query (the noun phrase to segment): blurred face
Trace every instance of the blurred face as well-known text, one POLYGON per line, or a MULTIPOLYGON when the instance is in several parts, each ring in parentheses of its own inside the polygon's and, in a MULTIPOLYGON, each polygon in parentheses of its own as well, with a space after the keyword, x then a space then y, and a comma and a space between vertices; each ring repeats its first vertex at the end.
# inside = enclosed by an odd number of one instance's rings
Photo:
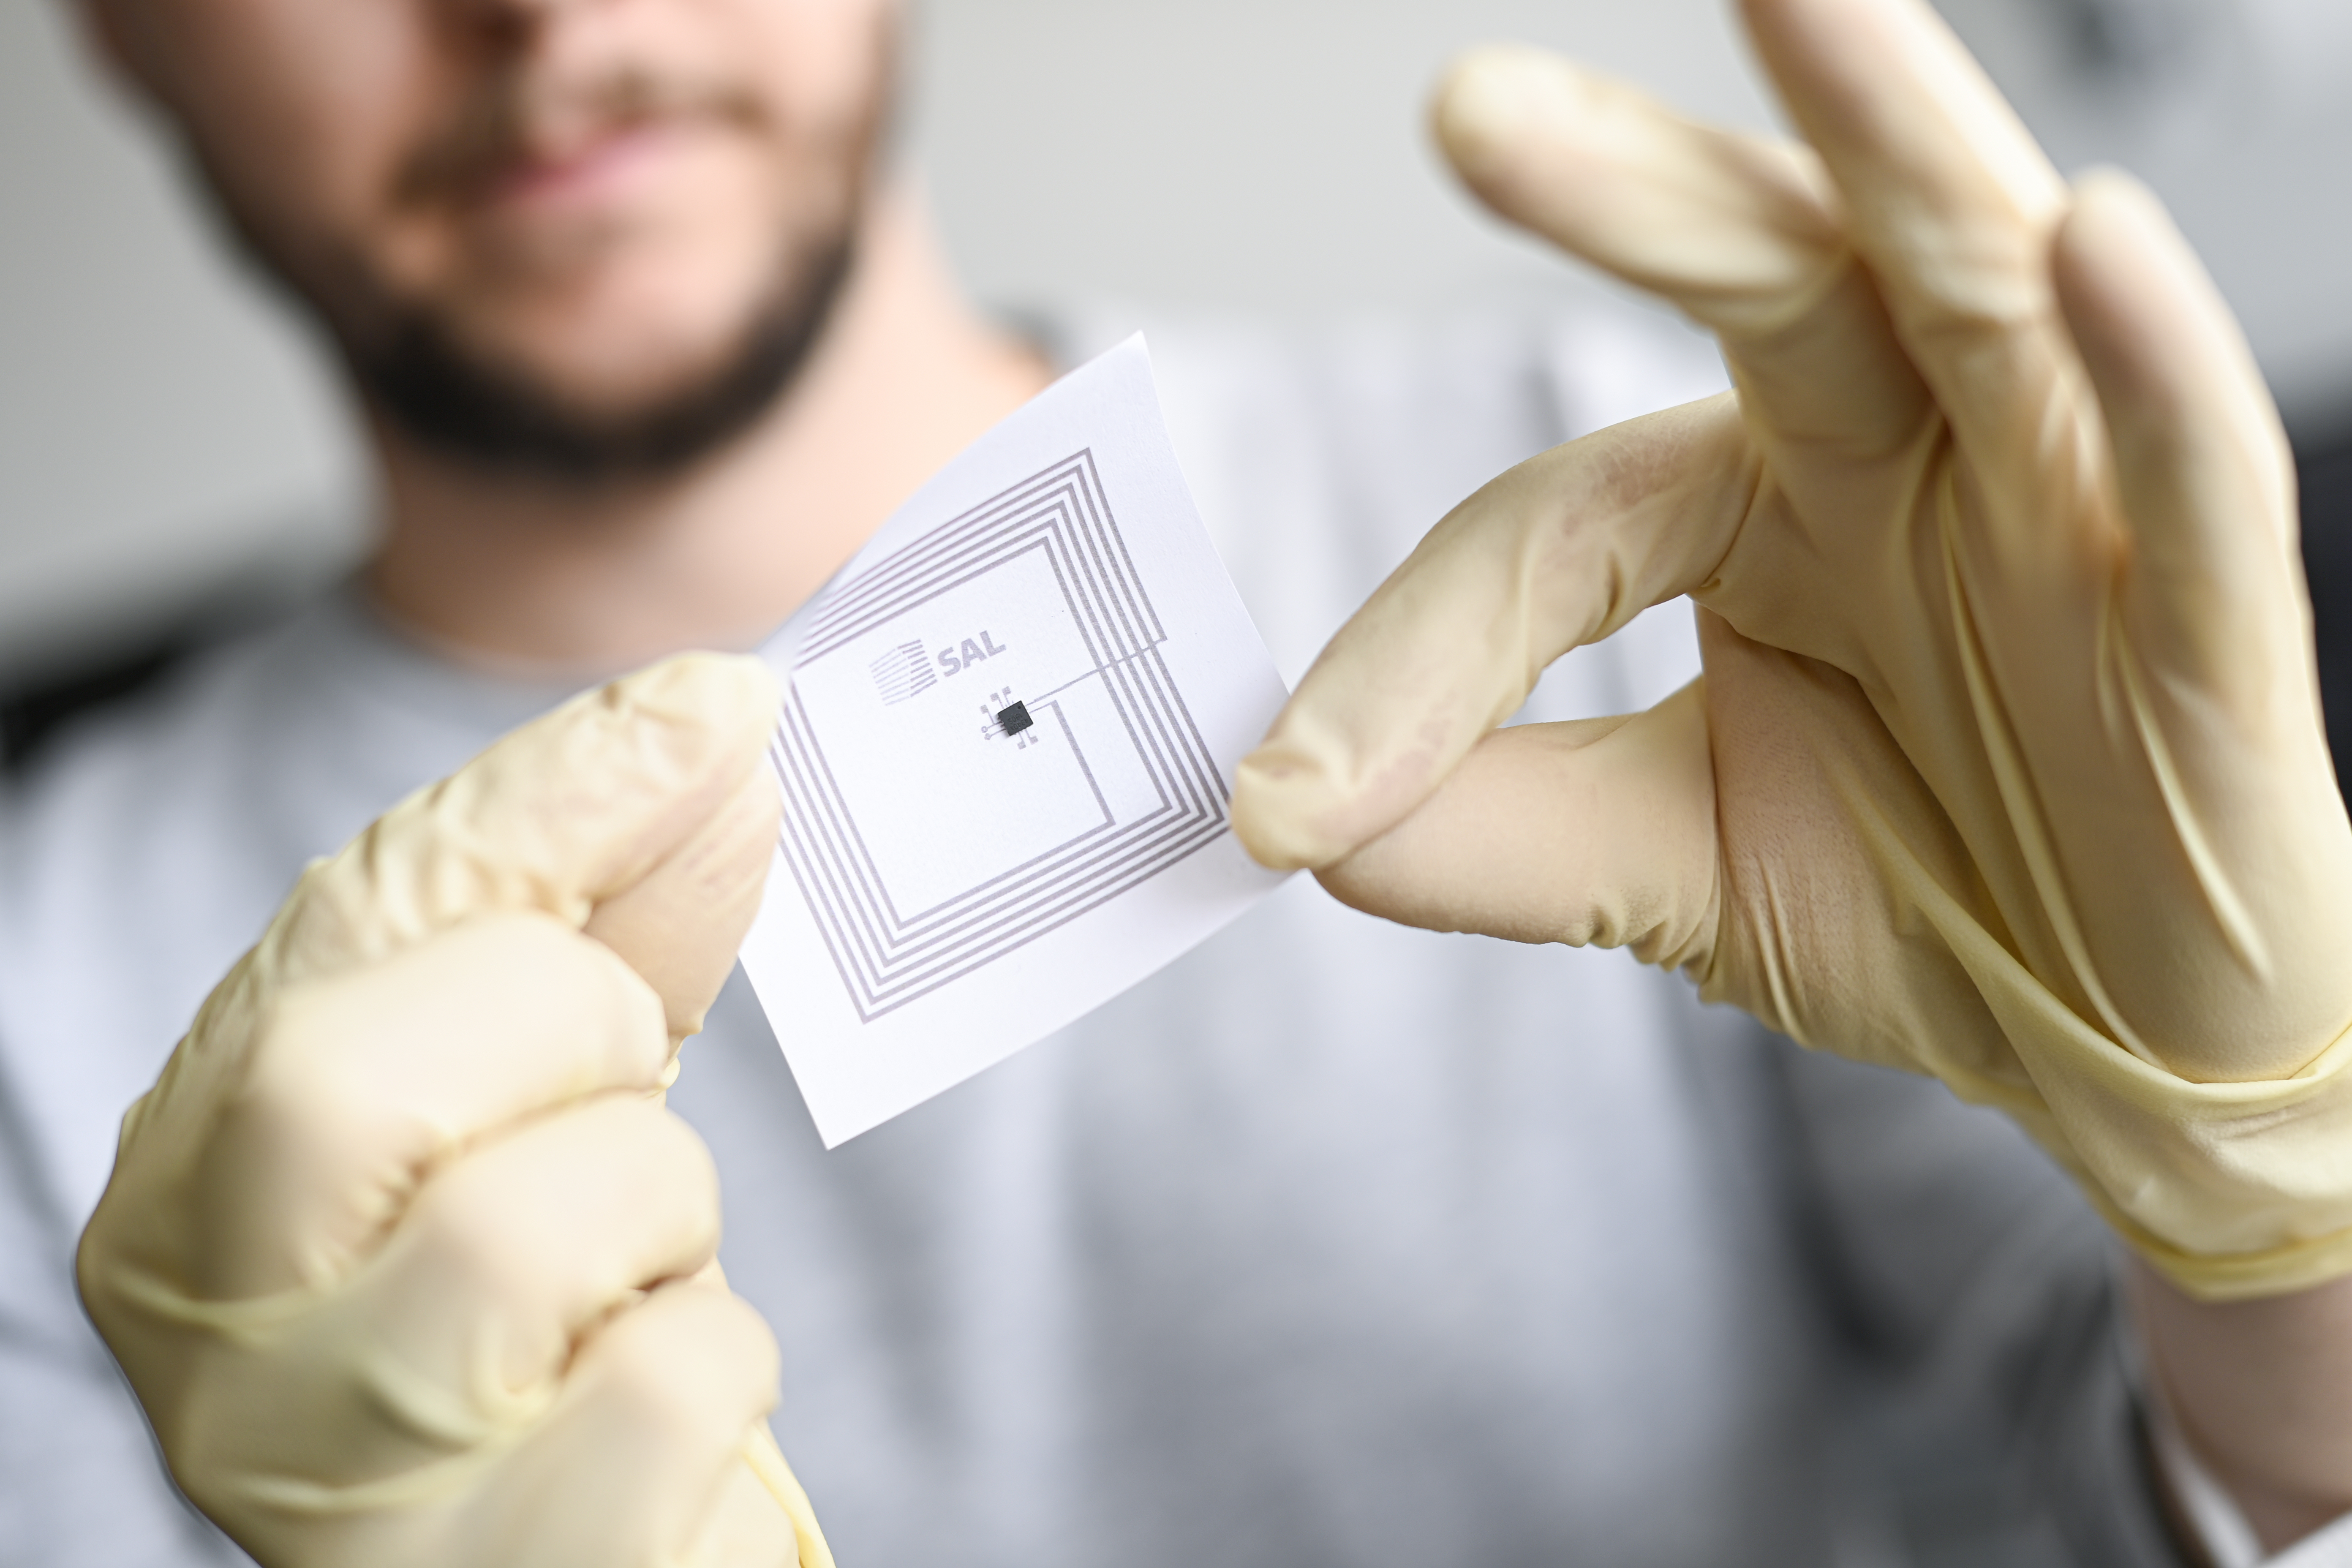
POLYGON ((178 121, 229 217, 258 257, 318 310, 377 406, 421 440, 475 462, 589 478, 677 467, 741 428, 785 385, 824 319, 848 257, 888 95, 896 7, 878 0, 91 0, 114 49, 178 121))

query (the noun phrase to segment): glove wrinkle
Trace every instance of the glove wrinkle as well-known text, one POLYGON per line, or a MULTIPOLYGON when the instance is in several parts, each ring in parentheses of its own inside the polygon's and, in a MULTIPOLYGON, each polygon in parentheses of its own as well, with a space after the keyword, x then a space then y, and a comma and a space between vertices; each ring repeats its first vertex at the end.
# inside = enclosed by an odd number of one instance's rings
POLYGON ((659 1106, 681 1039, 698 1026, 754 914, 772 852, 778 798, 761 761, 777 706, 772 680, 755 660, 688 655, 572 700, 393 808, 336 856, 311 863, 262 937, 215 990, 155 1084, 125 1115, 116 1168, 76 1259, 84 1300, 142 1399, 181 1488, 268 1568, 392 1568, 403 1564, 751 1568, 827 1562, 805 1501, 777 1489, 783 1459, 744 1438, 774 1403, 775 1350, 763 1324, 709 1271, 719 1233, 717 1178, 699 1140, 659 1106))
POLYGON ((1313 867, 1343 900, 1409 922, 1532 940, 1626 944, 1809 1045, 1929 1074, 2023 1123, 2148 1260, 2191 1295, 2215 1300, 2295 1291, 2352 1269, 2352 831, 2322 728, 2284 429, 2221 297, 2152 196, 2114 174, 2067 187, 1945 24, 1918 0, 1743 0, 1759 47, 1810 146, 1778 146, 1688 123, 1633 92, 1527 49, 1474 51, 1447 76, 1432 119, 1466 182, 1496 210, 1716 330, 1739 396, 1588 436, 1522 464, 1449 514, 1317 661, 1235 784, 1235 830, 1268 865, 1313 867), (1642 719, 1489 734, 1542 661, 1614 631, 1623 607, 1679 594, 1698 605, 1704 723, 1690 745, 1643 747, 1642 719))

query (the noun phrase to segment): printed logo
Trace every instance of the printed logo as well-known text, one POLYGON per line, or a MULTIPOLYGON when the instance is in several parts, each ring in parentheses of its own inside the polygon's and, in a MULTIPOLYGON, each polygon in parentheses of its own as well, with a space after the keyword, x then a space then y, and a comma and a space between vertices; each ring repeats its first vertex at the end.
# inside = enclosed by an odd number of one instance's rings
POLYGON ((871 661, 869 668, 882 701, 887 707, 906 700, 934 685, 939 680, 921 641, 908 642, 871 661))

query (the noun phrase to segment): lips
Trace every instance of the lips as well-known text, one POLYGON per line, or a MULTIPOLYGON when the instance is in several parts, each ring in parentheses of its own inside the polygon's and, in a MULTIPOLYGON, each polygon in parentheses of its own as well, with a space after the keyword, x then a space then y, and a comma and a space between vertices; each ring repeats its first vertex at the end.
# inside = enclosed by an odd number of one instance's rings
POLYGON ((502 163, 478 184, 475 198, 480 205, 510 212, 546 211, 596 205, 618 196, 682 137, 682 128, 663 121, 641 121, 600 132, 572 143, 560 153, 527 155, 502 163))
POLYGON ((757 131, 766 117, 755 97, 740 85, 685 75, 667 75, 639 65, 583 79, 557 79, 520 71, 493 75, 458 102, 430 141, 409 158, 394 183, 394 198, 408 205, 520 213, 600 205, 639 180, 657 163, 707 132, 729 129, 757 131))

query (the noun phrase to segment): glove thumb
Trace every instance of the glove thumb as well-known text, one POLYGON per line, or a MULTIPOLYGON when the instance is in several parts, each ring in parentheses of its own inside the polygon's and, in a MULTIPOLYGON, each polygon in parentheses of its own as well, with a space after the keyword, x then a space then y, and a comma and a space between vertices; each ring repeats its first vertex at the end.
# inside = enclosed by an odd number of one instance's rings
POLYGON ((758 908, 778 819, 778 795, 759 762, 773 726, 778 697, 772 675, 756 658, 696 653, 672 658, 577 698, 504 737, 452 776, 407 797, 332 858, 313 865, 254 955, 257 966, 280 986, 380 960, 476 914, 537 910, 608 943, 659 994, 674 1040, 698 1029, 758 908))

